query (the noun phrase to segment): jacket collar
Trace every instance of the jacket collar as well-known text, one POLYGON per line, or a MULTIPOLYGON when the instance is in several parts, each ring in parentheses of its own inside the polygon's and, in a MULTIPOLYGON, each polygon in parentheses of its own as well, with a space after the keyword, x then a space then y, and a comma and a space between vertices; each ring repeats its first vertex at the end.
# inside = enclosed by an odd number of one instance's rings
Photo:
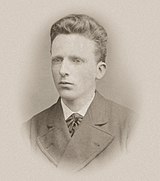
POLYGON ((62 108, 60 103, 60 99, 57 101, 56 106, 52 107, 49 114, 47 119, 46 124, 47 129, 39 136, 37 140, 39 146, 44 153, 56 166, 61 167, 67 167, 74 170, 79 170, 86 166, 90 162, 99 154, 106 148, 110 145, 114 138, 108 124, 110 117, 109 113, 110 113, 109 106, 106 105, 106 101, 97 91, 95 97, 82 121, 82 122, 72 138, 71 138, 66 124, 64 118, 62 108))

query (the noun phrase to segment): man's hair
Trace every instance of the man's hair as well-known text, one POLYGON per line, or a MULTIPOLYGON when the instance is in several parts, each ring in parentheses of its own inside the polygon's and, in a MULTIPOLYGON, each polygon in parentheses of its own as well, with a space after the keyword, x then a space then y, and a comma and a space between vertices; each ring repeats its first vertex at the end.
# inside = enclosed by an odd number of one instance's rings
POLYGON ((59 20, 55 23, 52 26, 50 31, 51 43, 51 47, 53 42, 53 41, 56 37, 57 36, 61 34, 67 34, 65 35, 72 34, 78 34, 83 36, 89 39, 94 41, 96 44, 96 51, 95 53, 99 55, 99 59, 98 62, 101 61, 105 62, 107 51, 107 33, 103 27, 99 24, 92 18, 86 15, 80 14, 71 14, 59 20))

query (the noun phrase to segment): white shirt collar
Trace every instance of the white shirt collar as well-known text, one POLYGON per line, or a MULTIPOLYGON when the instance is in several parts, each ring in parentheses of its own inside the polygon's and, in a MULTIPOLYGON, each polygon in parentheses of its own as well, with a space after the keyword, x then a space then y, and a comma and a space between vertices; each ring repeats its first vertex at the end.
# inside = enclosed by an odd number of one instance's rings
POLYGON ((61 98, 61 103, 64 115, 65 120, 74 113, 78 113, 83 116, 85 116, 86 113, 90 105, 94 98, 95 94, 95 92, 92 97, 79 111, 75 112, 71 111, 64 103, 62 99, 61 98))

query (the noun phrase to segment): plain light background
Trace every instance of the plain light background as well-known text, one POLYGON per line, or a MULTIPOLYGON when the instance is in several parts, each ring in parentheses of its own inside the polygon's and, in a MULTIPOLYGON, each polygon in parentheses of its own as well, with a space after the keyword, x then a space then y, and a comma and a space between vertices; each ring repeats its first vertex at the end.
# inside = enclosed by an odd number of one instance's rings
POLYGON ((157 0, 133 0, 97 0, 93 1, 89 0, 41 0, 37 1, 33 0, 16 0, 12 1, 6 0, 0 0, 0 88, 1 92, 0 97, 0 139, 0 180, 40 181, 45 180, 87 180, 132 181, 160 180, 160 171, 160 124, 160 61, 160 2, 157 0), (96 167, 88 172, 85 172, 81 175, 69 176, 51 168, 46 165, 40 165, 38 158, 32 156, 32 154, 25 143, 21 131, 21 125, 35 114, 49 106, 55 102, 58 96, 53 83, 50 68, 50 56, 49 49, 50 45, 49 32, 51 26, 55 21, 64 16, 73 13, 82 13, 87 14, 93 17, 106 28, 109 36, 109 43, 108 70, 106 75, 101 82, 98 83, 98 90, 106 97, 131 108, 135 109, 139 114, 131 144, 128 153, 121 156, 102 168, 96 167))

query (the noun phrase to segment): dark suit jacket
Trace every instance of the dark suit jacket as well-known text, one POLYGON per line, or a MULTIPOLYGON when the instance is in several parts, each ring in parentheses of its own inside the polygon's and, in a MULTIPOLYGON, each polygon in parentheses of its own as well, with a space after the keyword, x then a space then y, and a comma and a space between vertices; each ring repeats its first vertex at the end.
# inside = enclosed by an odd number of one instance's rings
POLYGON ((57 103, 53 105, 47 109, 34 116, 29 122, 30 126, 30 136, 33 148, 34 146, 41 150, 52 163, 56 166, 61 167, 62 165, 66 165, 71 168, 75 170, 79 170, 87 165, 96 157, 105 150, 109 148, 113 144, 119 145, 120 147, 124 147, 127 143, 129 132, 129 122, 131 115, 131 111, 127 108, 113 102, 102 97, 97 91, 95 97, 81 123, 78 129, 75 133, 71 139, 71 137, 68 128, 64 119, 63 110, 62 110, 60 98, 58 99, 57 103))

